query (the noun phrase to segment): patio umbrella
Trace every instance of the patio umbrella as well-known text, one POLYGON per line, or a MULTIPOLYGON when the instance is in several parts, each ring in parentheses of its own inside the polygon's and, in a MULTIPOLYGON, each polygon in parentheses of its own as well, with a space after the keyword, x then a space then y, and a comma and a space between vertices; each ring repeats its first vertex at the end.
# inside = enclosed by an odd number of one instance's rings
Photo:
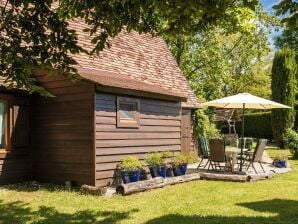
MULTIPOLYGON (((272 101, 252 95, 248 93, 241 93, 239 94, 222 98, 214 100, 204 103, 202 103, 202 106, 208 106, 222 108, 235 108, 233 109, 241 108, 242 110, 242 124, 241 137, 243 140, 244 136, 244 115, 245 109, 264 109, 285 108, 291 108, 291 107, 272 101)), ((241 153, 240 168, 240 172, 242 171, 242 167, 243 163, 242 159, 243 157, 243 144, 241 144, 241 153)))

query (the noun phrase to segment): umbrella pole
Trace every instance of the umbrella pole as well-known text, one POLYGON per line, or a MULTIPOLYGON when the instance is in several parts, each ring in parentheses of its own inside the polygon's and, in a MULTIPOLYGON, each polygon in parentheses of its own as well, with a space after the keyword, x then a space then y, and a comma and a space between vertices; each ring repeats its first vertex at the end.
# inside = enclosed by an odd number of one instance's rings
POLYGON ((245 104, 243 104, 242 113, 242 126, 241 135, 241 139, 240 144, 241 144, 240 163, 240 172, 242 172, 243 162, 243 155, 244 139, 244 128, 245 120, 244 116, 245 108, 245 104))

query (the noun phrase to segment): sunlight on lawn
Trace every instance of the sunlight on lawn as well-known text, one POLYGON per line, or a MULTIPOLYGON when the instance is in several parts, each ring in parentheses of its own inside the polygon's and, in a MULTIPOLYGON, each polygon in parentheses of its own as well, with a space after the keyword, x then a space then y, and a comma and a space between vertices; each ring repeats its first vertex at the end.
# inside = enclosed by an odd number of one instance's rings
MULTIPOLYGON (((23 185, 1 188, 0 193, 0 223, 106 223, 110 224, 117 223, 140 223, 153 224, 176 223, 249 223, 297 223, 298 215, 298 174, 297 170, 298 161, 289 160, 295 170, 289 173, 276 176, 270 180, 251 183, 243 183, 200 181, 186 183, 129 196, 116 196, 109 198, 82 195, 76 191, 65 191, 60 187, 56 187, 52 185, 44 185, 35 187, 23 185)), ((279 154, 279 150, 270 150, 271 155, 279 154)))

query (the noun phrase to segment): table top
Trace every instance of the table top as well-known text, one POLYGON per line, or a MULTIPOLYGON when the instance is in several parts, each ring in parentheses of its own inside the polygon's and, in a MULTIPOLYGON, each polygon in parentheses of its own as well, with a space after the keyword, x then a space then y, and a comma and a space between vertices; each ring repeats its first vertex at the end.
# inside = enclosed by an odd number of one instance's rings
MULTIPOLYGON (((225 152, 230 153, 235 153, 240 154, 241 153, 241 149, 239 148, 234 147, 232 148, 227 148, 226 147, 225 152)), ((247 148, 243 148, 243 152, 245 152, 249 150, 247 148)))

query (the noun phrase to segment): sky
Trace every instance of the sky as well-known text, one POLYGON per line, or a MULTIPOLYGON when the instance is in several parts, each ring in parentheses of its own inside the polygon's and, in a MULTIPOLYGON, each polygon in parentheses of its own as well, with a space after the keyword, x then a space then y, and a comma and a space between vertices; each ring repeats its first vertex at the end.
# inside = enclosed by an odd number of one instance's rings
POLYGON ((273 13, 274 11, 272 8, 272 6, 277 4, 279 1, 280 0, 261 0, 261 2, 264 8, 267 12, 273 13))
MULTIPOLYGON (((271 7, 274 5, 278 4, 280 0, 261 0, 261 4, 262 4, 265 10, 266 11, 273 14, 275 10, 271 7)), ((273 30, 271 34, 270 34, 268 38, 269 38, 269 40, 271 48, 274 48, 274 42, 273 37, 279 34, 280 32, 280 31, 278 32, 273 30)))

